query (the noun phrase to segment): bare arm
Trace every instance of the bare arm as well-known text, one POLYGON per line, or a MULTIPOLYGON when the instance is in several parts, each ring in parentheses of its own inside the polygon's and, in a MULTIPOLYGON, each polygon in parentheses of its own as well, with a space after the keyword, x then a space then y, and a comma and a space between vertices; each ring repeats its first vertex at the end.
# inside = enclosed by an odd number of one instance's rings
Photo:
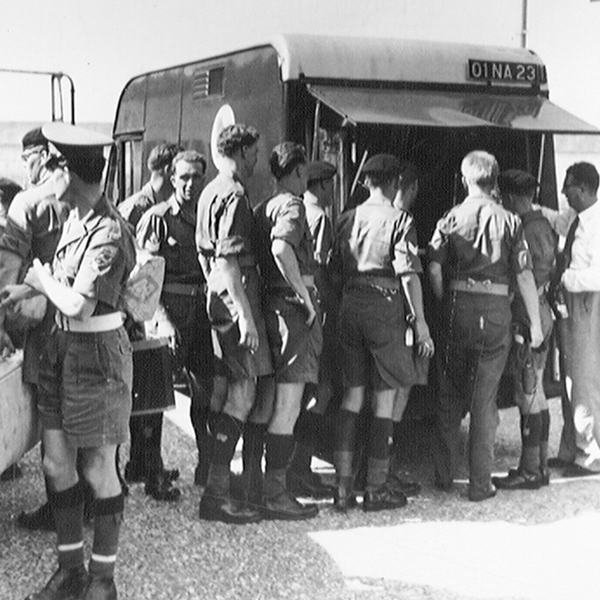
POLYGON ((312 325, 316 316, 316 311, 314 307, 309 293, 302 279, 296 256, 291 245, 286 241, 279 239, 275 239, 272 243, 271 251, 279 270, 286 281, 292 288, 307 309, 308 315, 306 322, 308 326, 312 325))
POLYGON ((258 332, 253 317, 248 299, 242 284, 242 278, 237 257, 233 256, 221 257, 216 259, 217 268, 222 272, 227 290, 239 314, 240 345, 246 346, 252 351, 258 350, 259 341, 258 332))
POLYGON ((520 294, 524 302, 531 325, 531 343, 532 347, 537 348, 542 344, 543 340, 539 310, 539 301, 532 271, 526 270, 518 274, 516 278, 520 294))
POLYGON ((434 352, 434 344, 431 338, 430 332, 424 316, 422 288, 419 276, 415 273, 405 275, 401 276, 401 281, 410 310, 415 319, 414 323, 418 348, 420 356, 432 356, 434 352))
POLYGON ((25 283, 40 293, 44 294, 56 307, 61 313, 70 318, 82 320, 89 318, 93 313, 98 301, 86 297, 54 279, 48 269, 42 265, 39 259, 34 259, 33 264, 25 279, 25 283))

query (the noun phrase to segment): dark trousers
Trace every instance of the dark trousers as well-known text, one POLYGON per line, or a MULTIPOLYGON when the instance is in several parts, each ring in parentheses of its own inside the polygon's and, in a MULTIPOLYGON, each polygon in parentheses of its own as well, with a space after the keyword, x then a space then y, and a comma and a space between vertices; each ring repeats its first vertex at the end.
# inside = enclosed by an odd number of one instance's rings
POLYGON ((440 387, 438 396, 436 416, 437 424, 437 441, 434 451, 434 462, 436 483, 446 486, 452 482, 460 459, 460 427, 462 418, 470 411, 471 416, 468 452, 471 490, 486 490, 490 488, 495 436, 498 420, 496 400, 499 383, 506 364, 510 345, 510 333, 511 313, 508 297, 483 294, 452 292, 446 311, 448 327, 443 350, 440 357, 440 387))

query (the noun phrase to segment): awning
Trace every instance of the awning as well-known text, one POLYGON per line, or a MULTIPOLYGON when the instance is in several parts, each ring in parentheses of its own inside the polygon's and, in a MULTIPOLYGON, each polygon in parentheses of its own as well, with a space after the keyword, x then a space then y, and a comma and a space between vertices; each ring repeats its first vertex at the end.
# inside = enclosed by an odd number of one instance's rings
POLYGON ((573 134, 599 134, 600 130, 562 109, 545 98, 537 96, 515 96, 461 92, 413 91, 407 90, 309 85, 309 92, 334 111, 355 123, 363 123, 463 128, 476 127, 496 127, 526 131, 573 134))

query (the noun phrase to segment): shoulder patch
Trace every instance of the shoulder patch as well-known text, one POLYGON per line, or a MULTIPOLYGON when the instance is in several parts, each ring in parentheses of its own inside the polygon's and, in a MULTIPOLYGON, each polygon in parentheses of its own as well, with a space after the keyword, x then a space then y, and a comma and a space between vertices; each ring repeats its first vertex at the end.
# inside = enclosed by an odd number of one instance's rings
POLYGON ((118 250, 115 246, 104 246, 98 253, 95 257, 92 265, 94 269, 97 273, 102 273, 106 271, 112 264, 117 254, 118 250))

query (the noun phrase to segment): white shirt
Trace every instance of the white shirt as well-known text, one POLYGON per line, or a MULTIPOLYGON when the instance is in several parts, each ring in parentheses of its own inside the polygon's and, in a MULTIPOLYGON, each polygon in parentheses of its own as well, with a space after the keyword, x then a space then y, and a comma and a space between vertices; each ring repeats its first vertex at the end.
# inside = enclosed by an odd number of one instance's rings
POLYGON ((566 290, 571 293, 588 292, 600 292, 600 201, 596 201, 592 206, 579 213, 579 224, 576 230, 571 252, 571 262, 568 269, 563 273, 562 282, 566 290))

